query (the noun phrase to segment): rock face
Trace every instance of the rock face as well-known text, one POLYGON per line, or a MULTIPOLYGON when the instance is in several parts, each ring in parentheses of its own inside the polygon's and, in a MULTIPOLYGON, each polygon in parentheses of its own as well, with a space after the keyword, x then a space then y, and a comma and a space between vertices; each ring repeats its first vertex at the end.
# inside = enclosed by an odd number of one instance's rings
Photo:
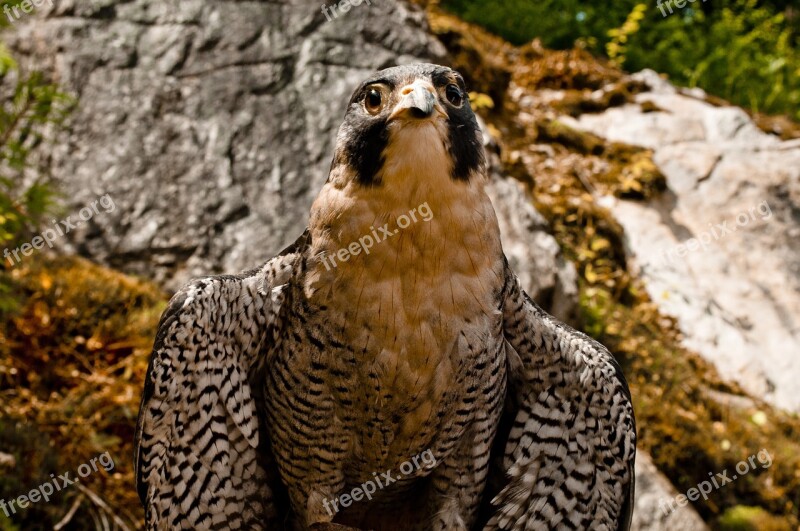
POLYGON ((631 527, 631 531, 670 531, 674 530, 691 531, 704 531, 708 529, 703 521, 690 505, 680 506, 676 500, 678 493, 665 477, 659 473, 648 455, 640 453, 637 455, 636 470, 636 506, 631 527))
POLYGON ((653 89, 637 96, 637 103, 578 118, 577 126, 611 140, 653 148, 655 161, 668 180, 669 193, 650 204, 615 200, 610 208, 625 229, 630 253, 652 298, 664 312, 677 318, 687 346, 713 362, 723 376, 738 382, 751 394, 791 411, 800 411, 800 396, 795 389, 800 373, 800 239, 800 141, 783 141, 761 132, 739 107, 715 107, 702 100, 703 92, 680 92, 649 70, 635 76, 653 89), (640 104, 646 101, 655 104, 659 111, 644 113, 640 104))
MULTIPOLYGON (((155 2, 148 0, 65 1, 17 22, 9 43, 21 58, 53 72, 55 79, 80 101, 61 146, 52 156, 52 168, 75 213, 101 195, 109 194, 117 207, 110 214, 102 211, 71 234, 72 250, 118 269, 153 279, 173 290, 192 276, 243 270, 267 260, 303 232, 312 200, 327 177, 336 132, 352 89, 370 72, 393 65, 417 61, 446 62, 446 51, 427 31, 424 14, 400 2, 381 0, 352 7, 349 12, 323 13, 317 1, 222 3, 198 0, 155 2)), ((495 171, 493 198, 506 233, 509 256, 533 295, 565 318, 575 307, 574 275, 560 257, 558 246, 519 188, 495 171)))
POLYGON ((213 272, 234 272, 265 261, 303 232, 310 203, 327 176, 335 133, 352 89, 368 72, 417 57, 440 58, 445 51, 425 34, 422 15, 395 3, 383 2, 361 6, 329 23, 314 1, 222 3, 196 0, 153 2, 147 0, 82 2, 59 2, 45 20, 29 18, 18 22, 11 44, 20 54, 33 55, 37 65, 46 64, 64 88, 77 95, 80 104, 62 149, 53 155, 53 169, 76 211, 99 195, 109 193, 118 207, 112 215, 97 215, 71 239, 78 252, 122 270, 155 279, 173 289, 191 276, 213 272))

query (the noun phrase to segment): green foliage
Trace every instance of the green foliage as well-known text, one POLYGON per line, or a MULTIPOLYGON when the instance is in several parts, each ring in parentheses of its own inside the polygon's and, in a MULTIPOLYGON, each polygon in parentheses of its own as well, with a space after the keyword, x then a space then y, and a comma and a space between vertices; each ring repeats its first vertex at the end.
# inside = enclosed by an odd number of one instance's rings
POLYGON ((800 52, 793 42, 792 30, 782 13, 776 13, 765 7, 758 7, 756 0, 737 0, 731 6, 721 9, 711 18, 700 11, 671 15, 630 37, 629 51, 623 64, 629 71, 648 67, 669 74, 676 83, 691 86, 698 86, 713 94, 753 110, 766 113, 785 113, 800 121, 800 52))
POLYGON ((637 33, 641 26, 641 21, 645 18, 647 6, 646 4, 637 4, 630 13, 624 23, 620 28, 616 28, 609 30, 608 35, 611 39, 606 45, 606 52, 609 58, 615 63, 620 65, 625 62, 625 57, 626 47, 629 37, 637 33))
POLYGON ((523 44, 537 37, 548 48, 565 49, 578 44, 600 55, 606 55, 629 72, 649 68, 669 75, 676 84, 700 87, 713 94, 755 111, 774 114, 785 114, 800 121, 800 18, 789 2, 778 0, 723 0, 687 2, 682 9, 671 3, 672 14, 667 6, 668 0, 661 0, 661 9, 653 2, 643 3, 639 0, 623 0, 601 3, 572 0, 496 0, 490 3, 479 0, 441 0, 443 7, 456 13, 466 20, 483 26, 515 44, 523 44))
MULTIPOLYGON (((5 48, 0 44, 0 89, 3 99, 0 109, 0 249, 15 249, 34 235, 46 216, 55 212, 55 194, 42 167, 34 161, 32 155, 35 149, 48 142, 54 128, 62 123, 72 106, 72 100, 58 90, 56 86, 47 82, 39 72, 27 73, 23 72, 5 48)), ((13 285, 7 271, 14 265, 4 257, 0 269, 0 314, 14 308, 13 285)))
POLYGON ((536 37, 540 38, 545 46, 557 49, 570 49, 576 40, 581 39, 593 42, 603 40, 608 30, 624 21, 632 5, 630 0, 594 4, 579 0, 497 0, 487 2, 483 0, 442 0, 442 6, 455 13, 465 20, 482 26, 512 43, 519 45, 526 43, 536 37))

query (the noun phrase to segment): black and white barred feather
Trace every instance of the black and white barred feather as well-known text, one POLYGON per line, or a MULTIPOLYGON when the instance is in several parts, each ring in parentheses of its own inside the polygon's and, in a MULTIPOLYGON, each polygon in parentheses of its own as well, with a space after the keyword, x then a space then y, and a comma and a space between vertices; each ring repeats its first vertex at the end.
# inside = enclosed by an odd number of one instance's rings
POLYGON ((251 380, 265 350, 265 343, 280 325, 277 321, 286 281, 291 277, 293 261, 298 257, 289 249, 261 268, 239 276, 206 277, 194 281, 174 295, 160 321, 148 372, 136 434, 135 468, 139 495, 146 510, 147 529, 269 529, 276 516, 272 494, 264 468, 264 445, 259 432, 258 410, 264 407, 256 402, 251 380))
POLYGON ((633 506, 636 433, 630 393, 620 367, 606 348, 587 336, 559 322, 542 310, 522 289, 516 276, 508 269, 504 309, 504 335, 519 358, 511 362, 509 404, 516 413, 507 440, 496 443, 505 445, 503 465, 509 478, 508 484, 492 502, 497 510, 485 529, 510 531, 560 529, 589 529, 624 530, 630 527, 633 506))
MULTIPOLYGON (((176 294, 161 320, 149 372, 137 434, 136 466, 139 492, 147 511, 148 529, 276 529, 280 520, 274 494, 263 465, 269 459, 258 433, 259 405, 249 382, 274 335, 281 333, 279 318, 285 290, 300 258, 291 250, 247 275, 204 278, 193 282, 176 294)), ((495 510, 485 530, 588 529, 628 529, 631 520, 636 433, 629 391, 617 363, 601 344, 547 316, 522 290, 515 275, 508 269, 503 304, 504 334, 509 348, 509 391, 506 405, 514 410, 515 419, 507 439, 494 442, 504 448, 503 468, 509 482, 492 503, 495 510)))

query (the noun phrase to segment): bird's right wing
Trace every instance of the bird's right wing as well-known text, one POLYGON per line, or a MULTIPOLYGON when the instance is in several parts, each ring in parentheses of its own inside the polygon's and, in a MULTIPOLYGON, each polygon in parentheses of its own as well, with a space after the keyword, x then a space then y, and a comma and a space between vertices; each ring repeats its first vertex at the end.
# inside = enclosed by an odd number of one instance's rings
POLYGON ((147 529, 265 529, 275 517, 275 510, 262 461, 264 450, 259 431, 259 408, 250 383, 266 362, 266 354, 280 330, 280 310, 288 283, 296 275, 308 237, 304 235, 292 246, 260 268, 239 276, 206 277, 192 281, 173 297, 160 321, 146 380, 135 438, 135 468, 138 493, 146 511, 147 529))

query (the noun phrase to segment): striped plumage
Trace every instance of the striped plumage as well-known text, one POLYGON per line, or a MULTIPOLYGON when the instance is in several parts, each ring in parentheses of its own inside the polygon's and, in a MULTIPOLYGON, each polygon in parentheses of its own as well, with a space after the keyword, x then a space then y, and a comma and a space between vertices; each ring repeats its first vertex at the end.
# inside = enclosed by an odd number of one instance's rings
POLYGON ((623 529, 629 525, 632 499, 635 428, 630 396, 618 365, 604 347, 546 315, 521 289, 502 252, 497 219, 484 189, 486 177, 478 126, 466 100, 463 79, 453 70, 428 64, 379 71, 355 91, 338 138, 331 173, 311 211, 308 230, 292 246, 260 268, 238 276, 210 277, 193 281, 174 297, 160 322, 137 428, 137 482, 149 529, 288 529, 463 530, 477 528, 513 530, 562 528, 623 529), (396 479, 367 498, 330 509, 332 500, 387 471, 396 479), (404 463, 426 452, 435 457, 435 466, 414 467, 405 474, 404 463), (371 248, 351 246, 369 233, 378 237, 378 227, 389 227, 371 248), (489 492, 486 479, 498 471, 506 478, 499 492, 489 492), (402 227, 401 216, 416 220, 402 227))

